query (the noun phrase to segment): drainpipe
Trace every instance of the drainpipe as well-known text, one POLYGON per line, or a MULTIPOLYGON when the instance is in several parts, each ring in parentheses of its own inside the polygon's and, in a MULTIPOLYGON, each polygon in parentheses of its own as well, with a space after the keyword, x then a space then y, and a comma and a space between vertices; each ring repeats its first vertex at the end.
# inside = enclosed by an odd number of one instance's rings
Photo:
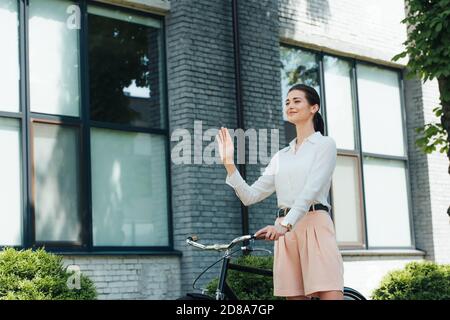
MULTIPOLYGON (((234 56, 235 85, 235 92, 237 120, 237 127, 245 131, 244 122, 244 118, 242 100, 241 72, 240 63, 240 50, 239 33, 238 10, 238 5, 237 0, 232 0, 232 12, 233 34, 234 56)), ((242 230, 242 234, 245 235, 249 233, 249 221, 248 208, 241 201, 241 212, 242 230)), ((238 164, 237 166, 242 177, 246 180, 246 169, 245 164, 238 164)))

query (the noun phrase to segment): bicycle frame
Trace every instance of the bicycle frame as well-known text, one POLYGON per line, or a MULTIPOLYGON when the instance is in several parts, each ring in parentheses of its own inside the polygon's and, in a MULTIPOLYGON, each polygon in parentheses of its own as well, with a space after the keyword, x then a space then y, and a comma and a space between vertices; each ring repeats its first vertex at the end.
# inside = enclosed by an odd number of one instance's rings
POLYGON ((234 264, 230 262, 231 257, 226 255, 223 259, 216 295, 216 300, 225 300, 226 297, 230 300, 239 300, 233 291, 228 285, 226 281, 228 270, 233 270, 255 274, 259 274, 260 275, 273 277, 273 272, 270 270, 263 269, 245 266, 234 264))

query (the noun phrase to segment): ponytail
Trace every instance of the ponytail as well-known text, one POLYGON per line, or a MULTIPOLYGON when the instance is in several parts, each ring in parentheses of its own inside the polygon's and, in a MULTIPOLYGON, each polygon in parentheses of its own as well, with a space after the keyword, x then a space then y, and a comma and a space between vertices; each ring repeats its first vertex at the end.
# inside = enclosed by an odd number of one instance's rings
POLYGON ((324 122, 322 117, 320 113, 317 111, 314 115, 313 119, 314 129, 316 131, 320 131, 323 136, 324 134, 324 122))

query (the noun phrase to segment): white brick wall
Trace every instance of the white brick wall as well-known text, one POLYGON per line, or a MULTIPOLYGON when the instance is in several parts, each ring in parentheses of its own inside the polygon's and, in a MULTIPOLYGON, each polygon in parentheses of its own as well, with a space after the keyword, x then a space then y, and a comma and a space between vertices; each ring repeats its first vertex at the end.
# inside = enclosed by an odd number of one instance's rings
POLYGON ((304 0, 279 0, 280 16, 280 37, 283 41, 303 44, 309 47, 318 48, 324 48, 328 51, 335 52, 348 56, 359 57, 385 64, 391 64, 390 59, 396 54, 402 51, 402 44, 406 38, 406 27, 399 22, 405 17, 404 0, 304 0))
MULTIPOLYGON (((447 174, 449 162, 446 155, 438 152, 427 155, 431 202, 431 206, 433 229, 434 257, 435 261, 442 263, 450 263, 450 219, 446 212, 450 202, 450 176, 447 174)), ((435 122, 439 123, 440 119, 436 117, 432 111, 435 107, 439 105, 439 91, 437 81, 428 81, 422 85, 422 100, 425 123, 435 122)))
POLYGON ((181 291, 180 268, 180 257, 130 256, 66 256, 64 259, 64 265, 76 265, 80 267, 81 272, 94 281, 98 294, 98 299, 175 299, 179 296, 181 291))
POLYGON ((94 1, 107 3, 125 7, 127 7, 158 14, 164 15, 168 13, 170 9, 170 0, 96 0, 94 1))
POLYGON ((413 261, 418 261, 422 260, 422 256, 379 256, 363 257, 357 256, 355 257, 344 257, 344 282, 345 286, 350 287, 359 291, 368 299, 370 299, 374 289, 378 287, 381 280, 388 272, 399 269, 403 269, 406 264, 413 261))

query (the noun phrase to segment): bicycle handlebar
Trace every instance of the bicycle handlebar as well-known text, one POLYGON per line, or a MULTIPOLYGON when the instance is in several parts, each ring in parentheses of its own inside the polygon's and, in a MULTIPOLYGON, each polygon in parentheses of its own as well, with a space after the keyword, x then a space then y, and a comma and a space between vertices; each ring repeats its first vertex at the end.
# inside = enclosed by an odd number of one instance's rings
POLYGON ((197 236, 188 237, 186 240, 187 244, 203 250, 208 250, 223 251, 231 249, 234 246, 238 243, 241 242, 248 240, 259 239, 253 235, 245 235, 236 238, 232 240, 229 244, 222 244, 204 245, 197 242, 198 238, 197 236))

